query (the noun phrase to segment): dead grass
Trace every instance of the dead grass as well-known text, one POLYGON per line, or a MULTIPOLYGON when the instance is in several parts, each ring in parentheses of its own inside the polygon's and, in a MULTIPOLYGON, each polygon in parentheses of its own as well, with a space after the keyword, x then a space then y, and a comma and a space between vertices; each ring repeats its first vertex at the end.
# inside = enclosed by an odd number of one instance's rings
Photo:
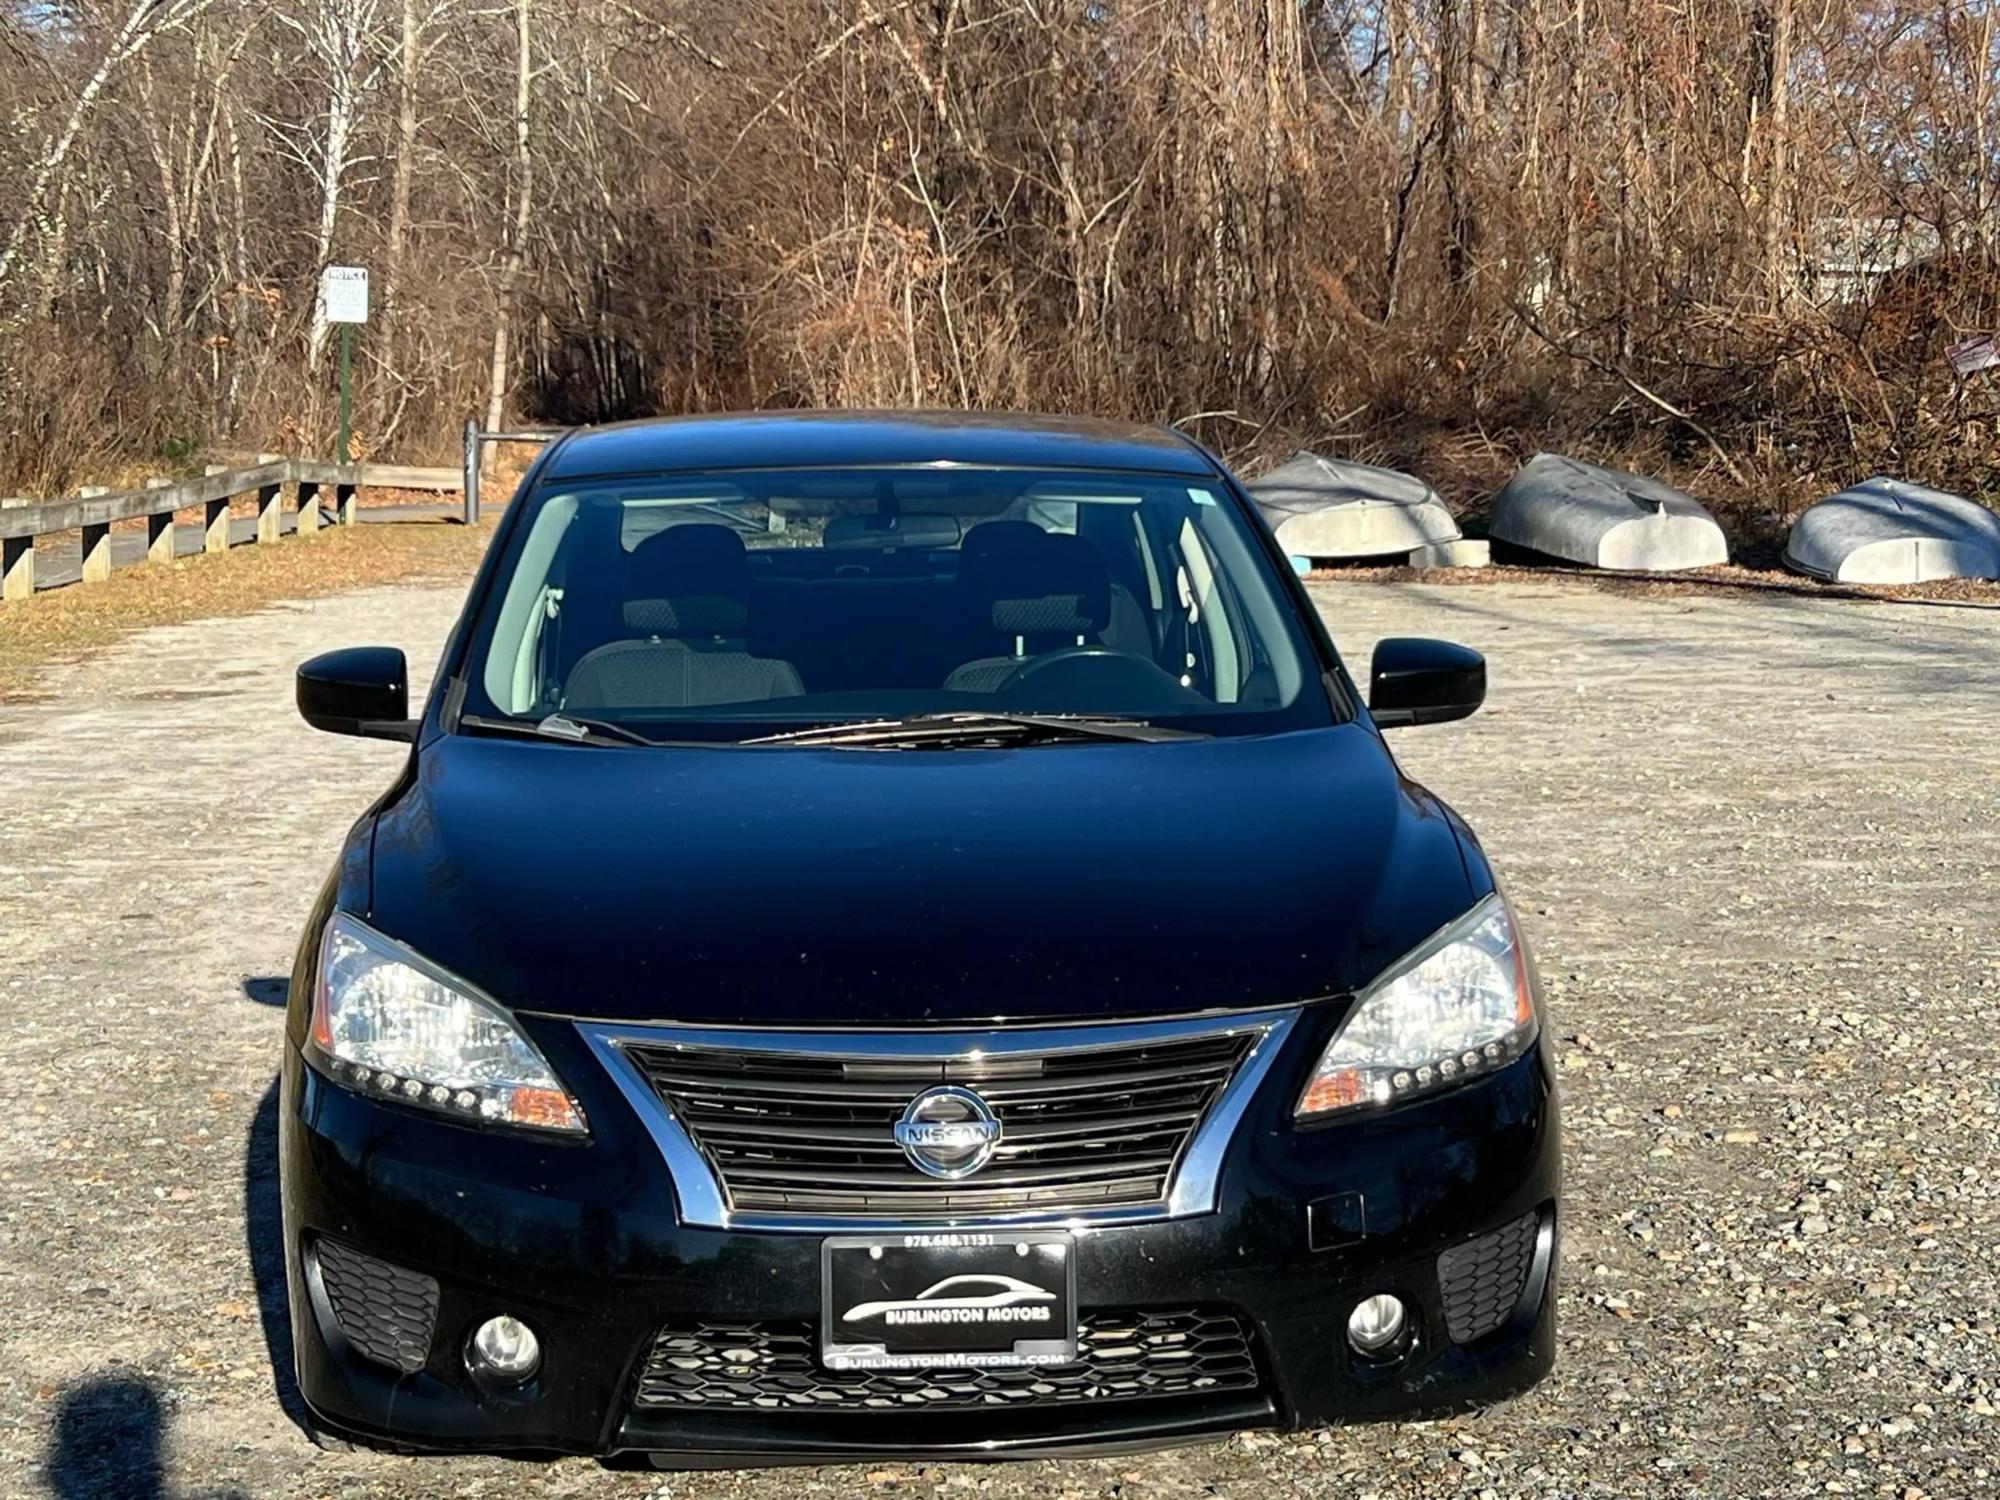
POLYGON ((32 700, 40 674, 50 665, 77 660, 140 629, 208 617, 246 614, 280 600, 323 596, 363 587, 422 580, 459 581, 468 578, 484 551, 497 510, 477 527, 438 523, 381 524, 328 530, 308 538, 289 537, 276 546, 245 545, 222 555, 195 555, 168 565, 147 564, 118 569, 108 581, 49 590, 28 601, 0 604, 0 702, 32 700))

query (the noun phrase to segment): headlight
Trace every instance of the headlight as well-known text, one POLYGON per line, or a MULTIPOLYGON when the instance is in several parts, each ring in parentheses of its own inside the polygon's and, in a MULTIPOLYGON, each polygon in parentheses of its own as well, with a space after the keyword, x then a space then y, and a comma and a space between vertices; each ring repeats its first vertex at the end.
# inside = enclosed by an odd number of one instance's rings
POLYGON ((324 1070, 340 1082, 404 1102, 475 1120, 558 1131, 586 1131, 583 1115, 539 1052, 502 1010, 408 950, 341 912, 329 921, 321 951, 310 1030, 310 1044, 324 1070))
POLYGON ((1523 955, 1504 904, 1496 893, 1391 970, 1361 995, 1313 1073, 1295 1111, 1300 1119, 1363 1106, 1377 1106, 1444 1088, 1503 1065, 1522 1054, 1533 1043, 1537 1028, 1523 955))

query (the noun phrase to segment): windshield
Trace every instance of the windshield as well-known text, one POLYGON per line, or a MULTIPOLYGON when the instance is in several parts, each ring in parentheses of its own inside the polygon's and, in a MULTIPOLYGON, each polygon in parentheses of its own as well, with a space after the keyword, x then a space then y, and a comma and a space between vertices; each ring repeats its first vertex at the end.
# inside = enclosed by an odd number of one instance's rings
POLYGON ((1089 471, 912 468, 767 471, 545 484, 530 496, 472 639, 465 708, 473 715, 537 721, 553 715, 637 729, 655 738, 752 738, 778 728, 943 713, 1121 716, 1211 733, 1258 732, 1330 722, 1332 714, 1300 622, 1236 507, 1212 487, 1167 476, 1089 471))

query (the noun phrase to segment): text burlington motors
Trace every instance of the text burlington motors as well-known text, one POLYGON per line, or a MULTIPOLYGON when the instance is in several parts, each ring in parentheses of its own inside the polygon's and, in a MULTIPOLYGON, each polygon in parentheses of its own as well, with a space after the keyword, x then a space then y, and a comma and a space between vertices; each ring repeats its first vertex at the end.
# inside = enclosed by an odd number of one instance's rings
POLYGON ((990 1308, 941 1306, 933 1308, 892 1309, 885 1314, 885 1323, 892 1325, 916 1325, 948 1323, 1023 1322, 1048 1322, 1053 1314, 1045 1304, 1031 1306, 990 1308))

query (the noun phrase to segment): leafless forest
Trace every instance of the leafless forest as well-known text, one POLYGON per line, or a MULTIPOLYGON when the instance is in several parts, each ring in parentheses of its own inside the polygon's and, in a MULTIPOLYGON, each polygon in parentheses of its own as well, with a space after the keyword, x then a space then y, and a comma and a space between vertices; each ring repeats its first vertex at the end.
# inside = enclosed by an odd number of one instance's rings
POLYGON ((0 0, 0 492, 53 493, 126 464, 168 465, 235 448, 329 449, 335 360, 314 293, 324 263, 370 266, 377 313, 357 342, 357 447, 382 457, 444 457, 466 413, 563 422, 722 406, 896 404, 1071 409, 1176 421, 1237 457, 1302 441, 1411 464, 1468 493, 1541 445, 1662 465, 1751 510, 1881 468, 1973 491, 2000 488, 1993 377, 1954 380, 1943 345, 2000 322, 2000 41, 1995 0, 443 0, 439 0, 0 0))

